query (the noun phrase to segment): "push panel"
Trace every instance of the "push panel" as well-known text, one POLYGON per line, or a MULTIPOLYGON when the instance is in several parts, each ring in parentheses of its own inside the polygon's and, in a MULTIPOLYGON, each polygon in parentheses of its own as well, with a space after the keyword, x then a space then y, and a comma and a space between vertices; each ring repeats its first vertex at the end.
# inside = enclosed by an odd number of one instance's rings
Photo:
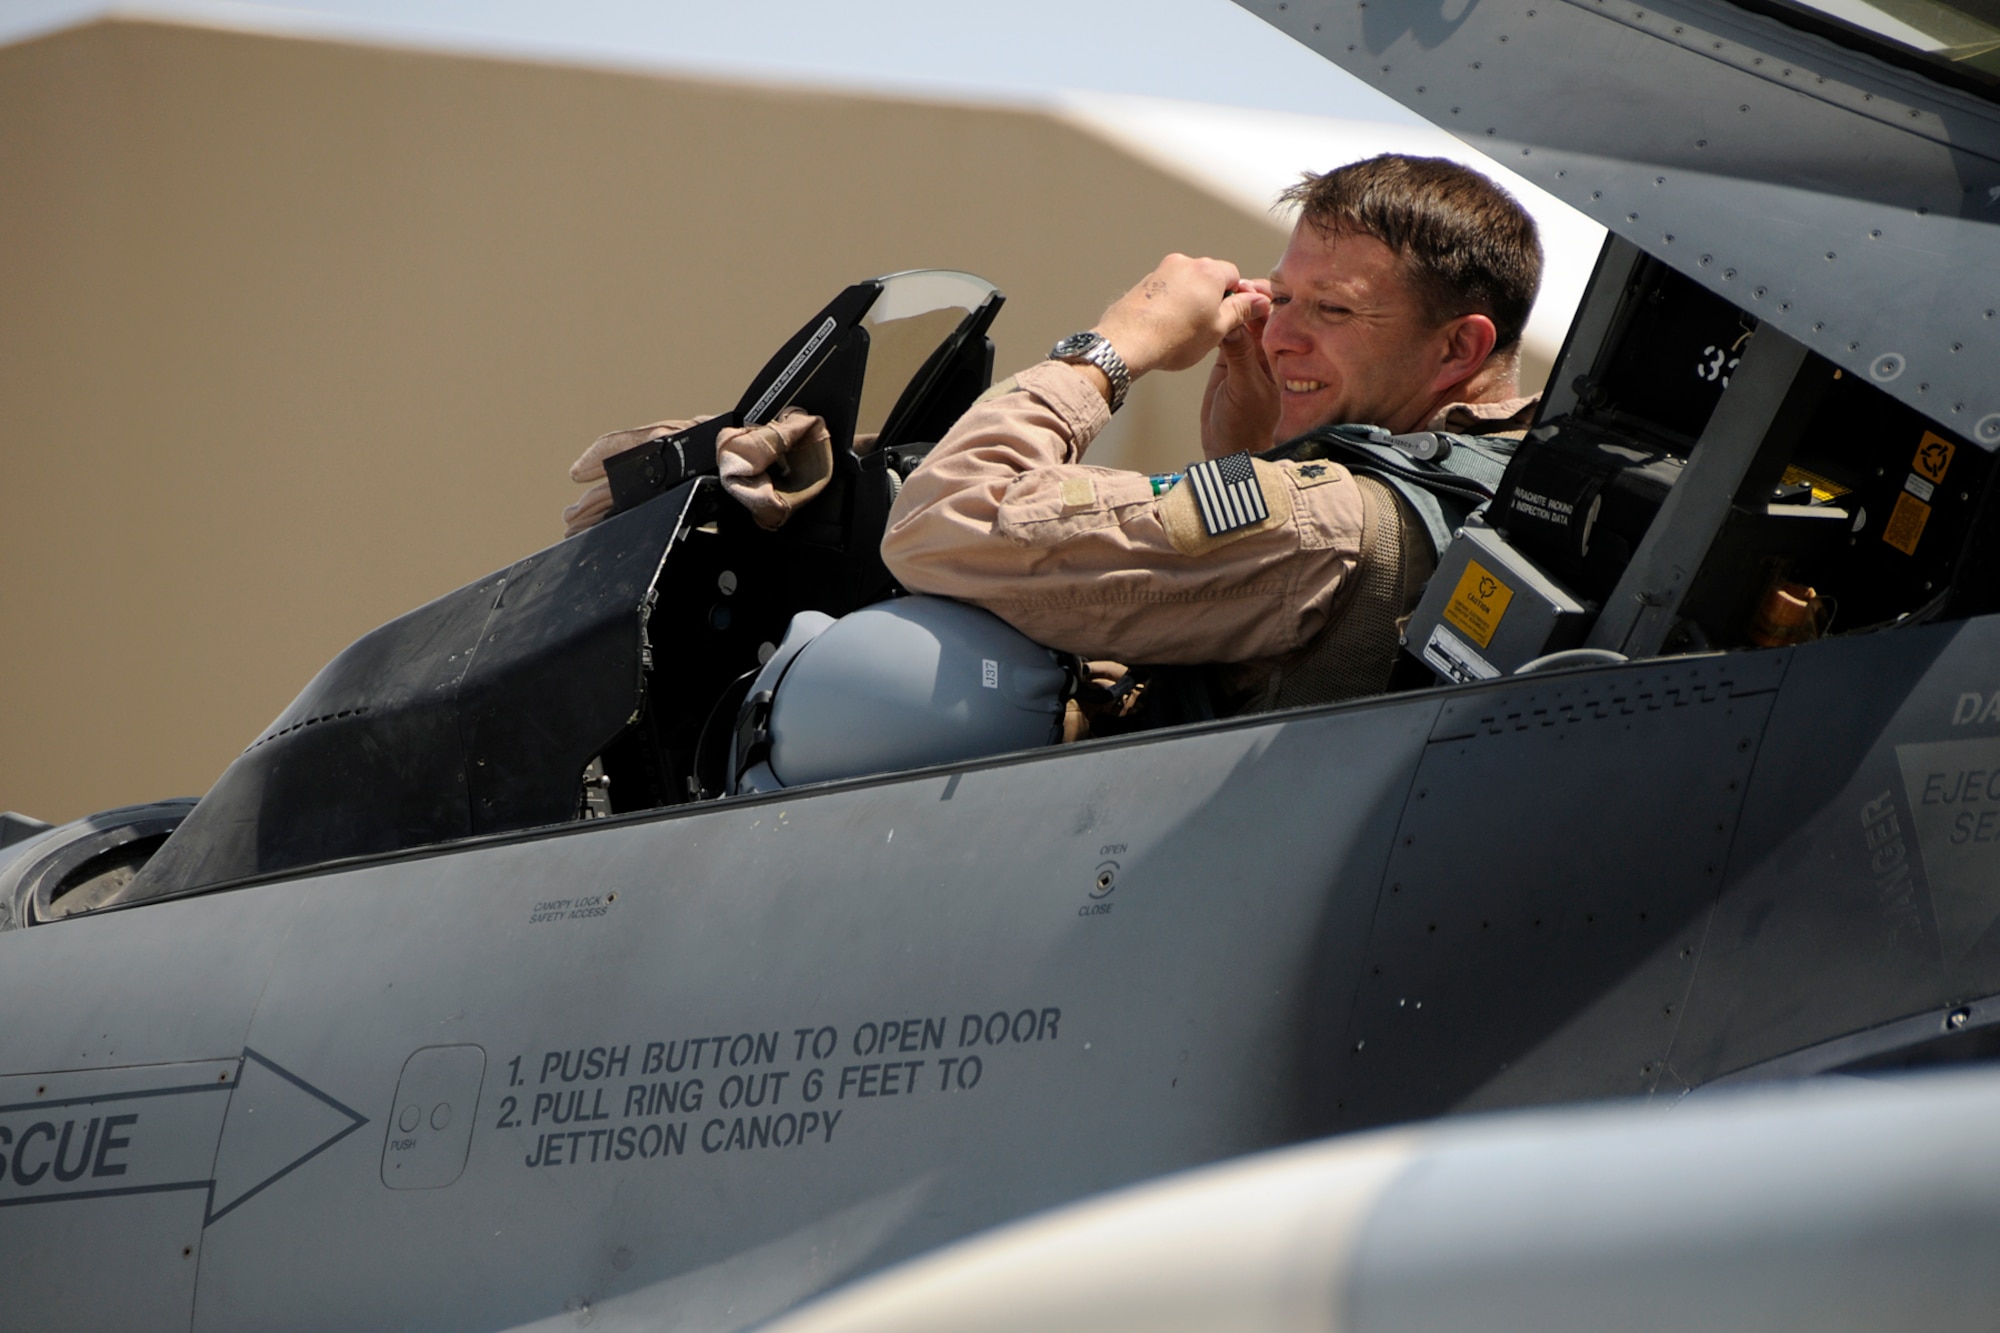
POLYGON ((1356 1128, 1469 1109, 1646 1093, 1657 1085, 1720 877, 1784 655, 1763 652, 1625 668, 1463 694, 1446 704, 1420 766, 1390 859, 1337 1081, 1342 1126, 1356 1128))
POLYGON ((478 1045, 429 1046, 412 1054, 405 1066, 393 1100, 395 1112, 385 1131, 381 1174, 383 1183, 391 1188, 412 1189, 443 1188, 463 1174, 485 1068, 485 1054, 478 1045))
POLYGON ((1800 648, 1773 712, 1770 736, 1746 809, 1737 855, 1672 1060, 1684 1079, 1700 1083, 1850 1032, 2000 990, 2000 866, 1993 839, 2000 788, 1989 779, 2000 758, 2000 624, 1990 618, 1824 642, 1800 648))
POLYGON ((1341 1031, 1393 829, 1439 703, 1434 697, 1368 704, 1175 736, 1062 749, 978 768, 785 793, 238 891, 229 898, 291 900, 299 921, 258 1008, 251 1046, 371 1124, 301 1164, 208 1229, 196 1328, 503 1327, 567 1312, 691 1327, 742 1327, 832 1283, 995 1223, 1098 1190, 1324 1130, 1318 1075, 1341 1031), (484 1078, 461 1174, 427 1188, 390 1188, 383 1158, 411 1107, 465 1097, 408 1093, 412 1050, 481 1048, 484 1078))

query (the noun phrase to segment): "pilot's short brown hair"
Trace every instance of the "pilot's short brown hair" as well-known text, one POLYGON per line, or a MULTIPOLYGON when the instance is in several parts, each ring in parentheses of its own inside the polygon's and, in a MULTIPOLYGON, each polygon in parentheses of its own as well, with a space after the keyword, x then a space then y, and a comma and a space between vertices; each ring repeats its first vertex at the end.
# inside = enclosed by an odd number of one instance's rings
POLYGON ((1280 196, 1280 202, 1300 205, 1302 220, 1329 238, 1358 232, 1381 240, 1402 258, 1407 276, 1435 324, 1475 312, 1487 315, 1496 324, 1498 352, 1517 346, 1540 284, 1543 256, 1534 221, 1511 195, 1480 173, 1447 159, 1385 154, 1320 174, 1307 173, 1280 196))

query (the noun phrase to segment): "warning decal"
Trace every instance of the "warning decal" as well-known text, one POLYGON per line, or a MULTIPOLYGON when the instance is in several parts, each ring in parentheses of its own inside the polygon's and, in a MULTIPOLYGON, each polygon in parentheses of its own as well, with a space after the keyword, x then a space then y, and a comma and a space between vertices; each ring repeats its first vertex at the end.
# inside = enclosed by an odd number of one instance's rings
POLYGON ((1907 555, 1914 555, 1923 530, 1931 513, 1932 507, 1909 492, 1900 493, 1883 533, 1883 541, 1907 555))
POLYGON ((1443 624, 1434 627, 1423 651, 1423 658, 1442 676, 1460 683, 1497 678, 1500 673, 1496 668, 1443 624))
POLYGON ((1955 453, 1955 445, 1933 432, 1926 432, 1922 437, 1911 466, 1915 473, 1931 483, 1941 483, 1955 453))
POLYGON ((1496 578, 1476 560, 1471 560, 1452 593, 1444 614, 1445 620, 1466 634, 1481 647, 1488 647, 1513 595, 1512 590, 1496 578))

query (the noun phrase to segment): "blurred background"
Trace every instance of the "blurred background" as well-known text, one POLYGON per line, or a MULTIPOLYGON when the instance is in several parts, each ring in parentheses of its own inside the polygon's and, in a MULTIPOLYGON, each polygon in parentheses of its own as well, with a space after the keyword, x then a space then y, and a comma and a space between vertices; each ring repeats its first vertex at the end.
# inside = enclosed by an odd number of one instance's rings
MULTIPOLYGON (((602 431, 728 407, 782 339, 847 282, 912 266, 965 268, 996 282, 1010 299, 995 328, 999 375, 1035 360, 1174 250, 1224 257, 1259 275, 1277 259, 1289 222, 1268 204, 1296 175, 1391 150, 1449 155, 1495 172, 1542 221, 1550 271, 1529 340, 1529 379, 1547 373, 1603 232, 1223 0, 1057 0, 514 4, 443 0, 117 5, 5 0, 0 13, 0 806, 55 822, 123 803, 202 792, 336 651, 373 626, 558 539, 570 460, 602 431)), ((1205 369, 1143 380, 1090 461, 1152 471, 1199 456, 1195 416, 1205 369)))

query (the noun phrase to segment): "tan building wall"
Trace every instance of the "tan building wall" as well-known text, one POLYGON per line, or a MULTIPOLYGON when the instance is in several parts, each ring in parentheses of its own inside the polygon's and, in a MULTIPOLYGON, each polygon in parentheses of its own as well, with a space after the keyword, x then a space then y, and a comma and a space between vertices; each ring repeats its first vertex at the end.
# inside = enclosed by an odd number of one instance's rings
MULTIPOLYGON (((849 280, 909 267, 964 267, 996 281, 1011 299, 995 330, 1002 374, 1083 324, 1170 248, 1227 256, 1261 270, 1281 248, 1279 228, 1041 113, 777 90, 113 20, 0 51, 0 805, 56 821, 120 803, 202 791, 329 657, 369 627, 555 540, 569 461, 600 430, 728 405, 781 338, 849 280)), ((1143 382, 1102 461, 1150 469, 1194 456, 1199 374, 1143 382)))

